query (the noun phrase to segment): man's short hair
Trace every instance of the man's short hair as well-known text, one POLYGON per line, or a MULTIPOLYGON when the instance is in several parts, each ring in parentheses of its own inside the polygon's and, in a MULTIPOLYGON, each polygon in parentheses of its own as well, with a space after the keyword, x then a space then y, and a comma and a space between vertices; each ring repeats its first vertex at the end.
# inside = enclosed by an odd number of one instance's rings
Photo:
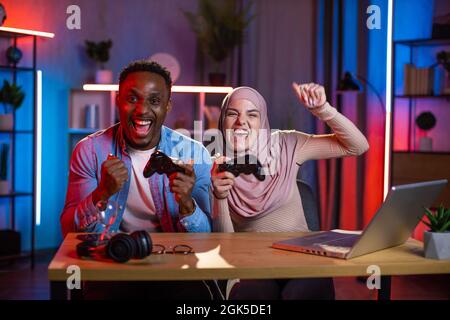
POLYGON ((164 79, 169 92, 169 98, 171 94, 172 81, 171 76, 169 71, 158 63, 154 61, 148 60, 137 60, 130 63, 120 72, 119 79, 119 86, 123 82, 130 73, 144 71, 153 73, 161 75, 164 79))

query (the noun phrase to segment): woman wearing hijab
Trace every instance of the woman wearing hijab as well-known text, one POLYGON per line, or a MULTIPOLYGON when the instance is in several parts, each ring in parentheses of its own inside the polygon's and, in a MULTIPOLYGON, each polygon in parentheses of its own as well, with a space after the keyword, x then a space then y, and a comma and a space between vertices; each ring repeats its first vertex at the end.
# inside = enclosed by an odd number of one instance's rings
MULTIPOLYGON (((293 130, 271 132, 267 114, 267 108, 265 100, 256 90, 249 87, 239 87, 230 92, 223 101, 219 123, 219 129, 223 135, 225 156, 217 157, 212 173, 212 210, 214 232, 278 232, 309 231, 306 221, 296 180, 299 166, 308 160, 315 160, 360 155, 369 149, 367 140, 355 125, 327 102, 324 87, 313 83, 300 85, 293 83, 293 89, 299 100, 311 113, 329 126, 334 134, 320 135, 313 135, 293 130), (237 178, 231 172, 218 172, 217 165, 231 158, 236 158, 248 154, 255 156, 263 167, 265 175, 264 181, 260 181, 253 175, 240 174, 237 178)), ((234 284, 229 295, 229 299, 334 299, 333 279, 300 279, 298 280, 243 280, 234 284)))

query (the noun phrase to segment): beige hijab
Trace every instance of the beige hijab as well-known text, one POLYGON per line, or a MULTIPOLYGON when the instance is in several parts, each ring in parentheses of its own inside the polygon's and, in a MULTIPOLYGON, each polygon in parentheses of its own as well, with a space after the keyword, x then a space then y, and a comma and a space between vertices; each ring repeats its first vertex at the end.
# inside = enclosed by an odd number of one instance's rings
POLYGON ((287 201, 291 190, 292 182, 297 173, 294 153, 297 140, 296 141, 295 136, 278 132, 271 133, 270 127, 267 115, 267 108, 265 100, 255 89, 248 87, 237 87, 226 96, 222 104, 221 113, 219 121, 219 129, 225 138, 225 130, 223 126, 227 110, 231 103, 236 100, 243 99, 249 100, 260 111, 261 125, 260 130, 257 141, 247 152, 255 156, 263 165, 268 174, 264 181, 259 181, 252 175, 246 175, 242 174, 238 176, 228 198, 228 203, 232 212, 246 218, 259 217, 263 216, 280 207, 287 201))

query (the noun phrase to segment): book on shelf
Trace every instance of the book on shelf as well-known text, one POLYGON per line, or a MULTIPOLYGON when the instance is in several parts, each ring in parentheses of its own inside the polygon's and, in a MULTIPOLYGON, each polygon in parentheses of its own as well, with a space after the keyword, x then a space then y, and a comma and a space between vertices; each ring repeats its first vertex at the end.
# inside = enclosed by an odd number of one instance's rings
POLYGON ((404 71, 403 94, 406 95, 432 95, 434 92, 434 68, 430 68, 426 67, 419 68, 412 64, 404 64, 404 71))

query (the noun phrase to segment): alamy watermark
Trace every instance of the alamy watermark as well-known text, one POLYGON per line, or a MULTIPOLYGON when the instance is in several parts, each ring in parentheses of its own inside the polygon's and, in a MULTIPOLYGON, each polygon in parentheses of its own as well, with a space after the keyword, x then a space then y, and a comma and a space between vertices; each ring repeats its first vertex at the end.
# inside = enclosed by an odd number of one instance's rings
POLYGON ((77 5, 69 5, 66 10, 66 13, 69 15, 66 20, 66 25, 67 29, 72 30, 80 30, 81 28, 81 10, 79 6, 77 5))
MULTIPOLYGON (((66 12, 68 16, 66 19, 66 25, 67 29, 72 30, 81 30, 81 9, 79 5, 72 4, 67 7, 66 12)), ((371 5, 367 7, 366 12, 369 16, 366 21, 366 25, 369 30, 377 29, 381 29, 381 8, 377 5, 371 5)))
POLYGON ((371 275, 367 278, 366 285, 369 290, 373 290, 375 289, 379 290, 381 287, 381 270, 379 266, 377 265, 371 265, 367 267, 366 272, 371 275))
POLYGON ((379 6, 377 5, 371 5, 367 7, 366 13, 371 15, 367 18, 366 25, 369 30, 377 29, 381 29, 381 10, 379 6))
POLYGON ((81 270, 79 266, 75 265, 71 265, 67 267, 66 272, 69 275, 66 281, 66 285, 68 290, 79 289, 81 289, 81 270))

